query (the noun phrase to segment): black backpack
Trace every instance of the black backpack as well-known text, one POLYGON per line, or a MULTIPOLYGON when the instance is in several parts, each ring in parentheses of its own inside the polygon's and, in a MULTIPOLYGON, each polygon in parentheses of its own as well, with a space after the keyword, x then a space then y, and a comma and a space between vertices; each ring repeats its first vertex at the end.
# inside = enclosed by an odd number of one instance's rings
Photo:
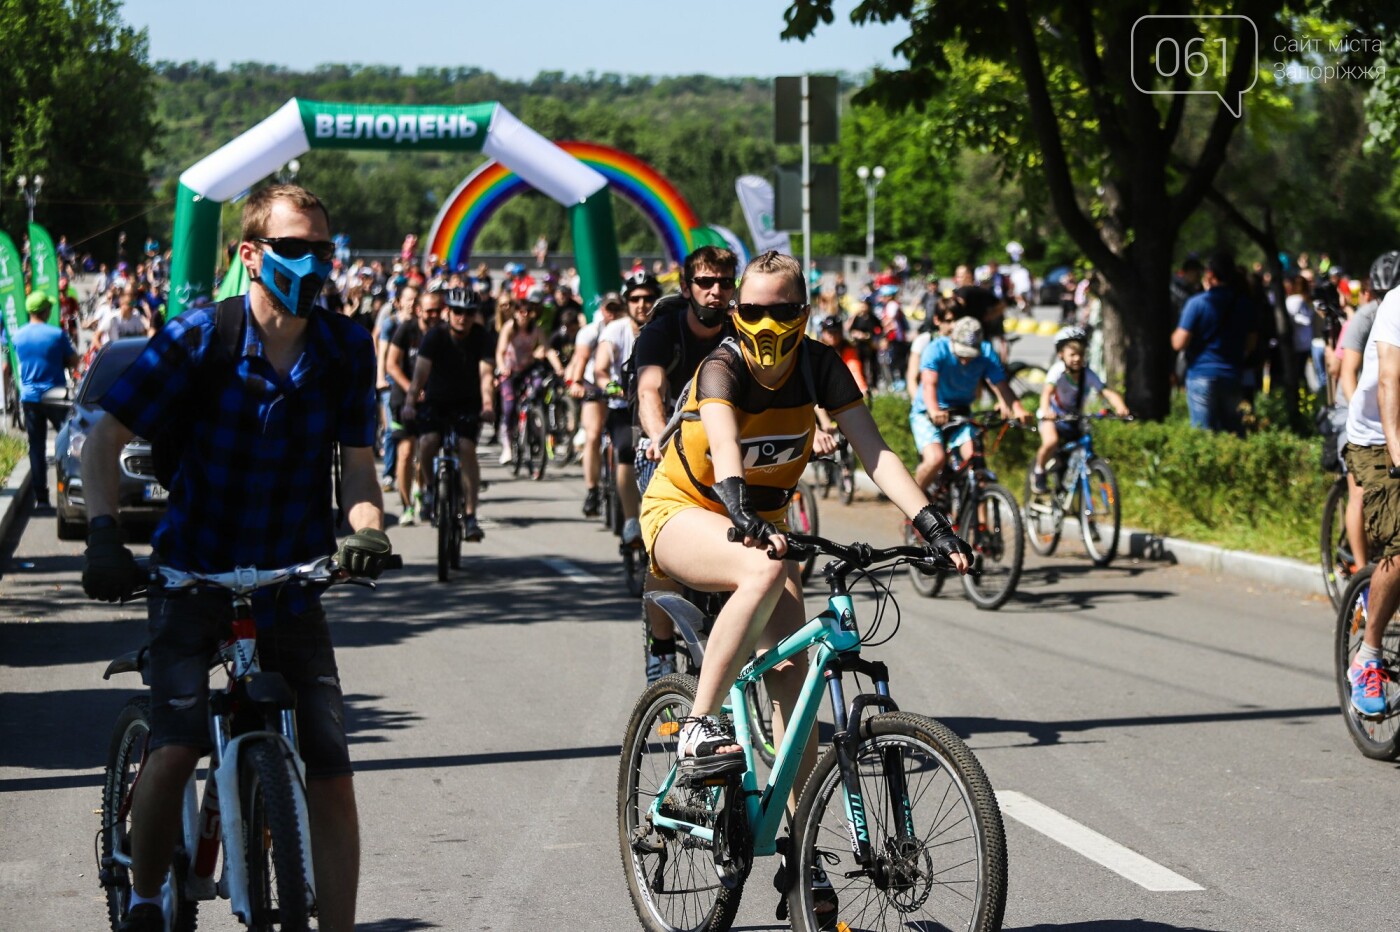
POLYGON ((242 295, 221 300, 215 310, 216 339, 208 347, 200 364, 195 370, 192 381, 176 409, 168 418, 168 424, 163 431, 150 439, 154 475, 159 483, 168 490, 172 488, 173 482, 190 437, 190 427, 195 404, 210 397, 218 377, 234 366, 241 353, 243 337, 245 299, 242 295))
MULTIPOLYGON (((197 407, 215 396, 222 378, 238 364, 244 340, 245 297, 240 295, 221 300, 215 308, 215 339, 209 345, 182 399, 168 418, 168 426, 156 436, 150 439, 153 473, 160 484, 170 490, 190 439, 193 417, 197 407)), ((332 451, 334 493, 337 508, 336 523, 340 525, 344 515, 340 449, 337 443, 332 451)), ((337 365, 330 368, 332 398, 342 397, 346 388, 344 367, 337 365)))

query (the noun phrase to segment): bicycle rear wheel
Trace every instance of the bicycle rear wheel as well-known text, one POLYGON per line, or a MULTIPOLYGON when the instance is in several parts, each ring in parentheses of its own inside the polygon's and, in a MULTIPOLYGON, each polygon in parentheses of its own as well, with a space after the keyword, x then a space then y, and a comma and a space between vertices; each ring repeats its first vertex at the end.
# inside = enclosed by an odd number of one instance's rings
POLYGON ((1376 760, 1393 760, 1400 756, 1400 684, 1396 681, 1400 673, 1400 626, 1392 622, 1387 628, 1382 644, 1382 664, 1391 678, 1385 686, 1387 712, 1378 719, 1364 718, 1352 708, 1350 700, 1351 684, 1347 674, 1352 660, 1362 643, 1369 607, 1370 582, 1374 568, 1367 566, 1354 575, 1343 596, 1343 604, 1337 616, 1335 639, 1335 674, 1340 706, 1351 738, 1363 755, 1376 760))
POLYGON ((1105 567, 1113 560, 1118 545, 1121 521, 1121 504, 1116 476, 1106 461, 1096 459, 1089 463, 1079 488, 1079 519, 1081 534, 1086 550, 1096 566, 1105 567))
POLYGON ((764 680, 761 676, 756 683, 749 685, 745 692, 745 705, 750 727, 752 743, 757 756, 766 764, 771 766, 776 758, 776 747, 773 726, 773 704, 764 680))
MULTIPOLYGON (((618 779, 618 820, 620 851, 630 896, 642 926, 652 932, 692 932, 729 929, 737 912, 747 871, 727 883, 716 877, 715 844, 725 845, 722 817, 729 788, 672 788, 665 804, 668 813, 716 830, 714 843, 668 829, 657 829, 649 819, 649 808, 676 761, 679 719, 692 713, 696 679, 672 673, 646 688, 633 710, 624 740, 618 779)), ((744 844, 748 839, 741 837, 734 842, 744 844)))
POLYGON ((287 765, 281 747, 269 741, 262 741, 244 749, 239 765, 239 779, 244 825, 244 847, 252 918, 247 924, 252 932, 304 932, 309 929, 310 899, 301 838, 296 816, 297 809, 287 765))
MULTIPOLYGON (((815 490, 811 483, 805 480, 800 480, 789 503, 787 513, 787 522, 790 529, 794 532, 807 535, 815 535, 819 534, 818 511, 815 490)), ((816 555, 812 554, 802 565, 801 577, 804 583, 810 579, 816 562, 816 555)))
POLYGON ((843 505, 849 505, 853 502, 855 490, 855 473, 856 467, 854 455, 848 447, 841 451, 839 458, 840 484, 840 499, 843 505))
POLYGON ((935 720, 907 713, 886 713, 870 718, 860 726, 862 735, 852 763, 857 775, 878 876, 873 876, 856 860, 851 848, 847 801, 835 748, 827 748, 803 791, 796 813, 793 848, 787 858, 799 868, 787 896, 794 931, 811 932, 834 927, 837 918, 851 928, 878 930, 940 929, 988 932, 1001 928, 1007 886, 1006 839, 995 795, 976 757, 950 729, 935 720), (817 915, 810 877, 815 867, 825 872, 839 900, 837 916, 817 915))
POLYGON ((1054 555, 1061 538, 1063 527, 1063 514, 1057 512, 1054 500, 1055 492, 1035 493, 1032 484, 1032 474, 1028 470, 1024 493, 1023 521, 1028 539, 1033 550, 1038 554, 1044 556, 1054 555))
MULTIPOLYGON (((129 833, 131 825, 129 797, 137 775, 144 761, 149 733, 149 700, 145 697, 129 699, 118 716, 109 747, 101 810, 99 879, 105 890, 110 925, 115 932, 126 919, 131 890, 130 869, 116 861, 117 854, 129 859, 131 852, 129 833)), ((163 912, 173 919, 168 926, 176 932, 193 932, 197 923, 198 901, 184 899, 184 888, 190 859, 182 844, 178 843, 170 869, 163 883, 161 893, 163 912)))
POLYGON ((640 598, 643 594, 646 576, 649 571, 649 562, 647 552, 644 546, 639 542, 632 546, 622 544, 620 548, 623 561, 627 590, 633 597, 640 598))
POLYGON ((965 593, 979 609, 993 610, 1002 606, 1014 592, 1024 563, 1024 538, 1019 507, 1011 493, 1003 486, 993 483, 985 486, 964 505, 960 530, 972 546, 974 553, 973 569, 962 577, 965 593), (985 509, 985 515, 979 519, 979 506, 985 509))
POLYGON ((1355 560, 1352 553, 1346 527, 1346 513, 1349 495, 1347 478, 1343 475, 1338 478, 1329 491, 1322 513, 1321 536, 1321 566, 1325 587, 1335 609, 1341 609, 1343 595, 1352 575, 1351 566, 1355 560))

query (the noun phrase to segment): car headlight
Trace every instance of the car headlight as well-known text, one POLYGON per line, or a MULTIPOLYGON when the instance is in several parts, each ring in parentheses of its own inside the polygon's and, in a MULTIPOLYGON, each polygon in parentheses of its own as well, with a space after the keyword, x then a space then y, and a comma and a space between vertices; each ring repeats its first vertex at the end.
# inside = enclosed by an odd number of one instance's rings
POLYGON ((85 444, 86 434, 81 432, 75 432, 70 435, 68 450, 68 455, 76 459, 81 459, 82 451, 85 444))

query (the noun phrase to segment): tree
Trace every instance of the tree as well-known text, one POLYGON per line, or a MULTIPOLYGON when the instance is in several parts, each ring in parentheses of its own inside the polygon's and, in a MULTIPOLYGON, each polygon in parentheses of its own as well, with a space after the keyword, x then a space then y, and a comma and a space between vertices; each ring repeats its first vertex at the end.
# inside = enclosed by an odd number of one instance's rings
MULTIPOLYGON (((854 22, 907 20, 912 34, 896 48, 910 63, 904 70, 878 71, 857 99, 899 109, 950 111, 959 118, 948 134, 995 152, 1008 168, 1043 185, 1064 230, 1105 280, 1106 331, 1121 354, 1129 404, 1142 415, 1162 418, 1168 411, 1173 311, 1168 290, 1178 233, 1212 190, 1240 121, 1230 109, 1256 81, 1254 46, 1240 19, 1151 21, 1151 29, 1134 31, 1139 18, 1152 14, 1229 13, 1248 17, 1258 28, 1260 50, 1289 39, 1282 0, 1244 0, 1225 9, 1205 11, 1171 0, 1091 5, 1073 0, 1005 0, 984 4, 930 0, 863 0, 850 15, 854 22), (1186 55, 1225 41, 1224 52, 1206 60, 1219 97, 1157 93, 1197 88, 1185 67, 1168 68, 1154 57, 1158 39, 1186 55), (1207 131, 1192 148, 1180 133, 1188 110, 1204 113, 1207 131), (1133 62, 1157 64, 1151 73, 1133 62)), ((804 38, 833 17, 831 0, 795 0, 786 11, 785 38, 804 38)), ((1358 4, 1330 3, 1329 15, 1372 26, 1375 18, 1358 4)))
MULTIPOLYGON (((157 143, 151 67, 147 63, 147 37, 122 23, 117 0, 0 0, 0 133, 4 159, 0 182, 5 196, 15 191, 18 175, 42 175, 44 183, 35 219, 56 234, 67 234, 80 249, 95 236, 115 237, 117 227, 125 228, 133 240, 145 233, 144 215, 152 205, 145 159, 157 143)), ((11 231, 22 228, 26 207, 20 199, 7 198, 0 220, 11 231)))

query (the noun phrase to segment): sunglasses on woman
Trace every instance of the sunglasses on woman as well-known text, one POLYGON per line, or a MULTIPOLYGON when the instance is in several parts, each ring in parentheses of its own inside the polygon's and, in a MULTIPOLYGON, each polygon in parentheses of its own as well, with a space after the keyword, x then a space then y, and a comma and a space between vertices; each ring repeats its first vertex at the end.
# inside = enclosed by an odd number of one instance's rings
POLYGON ((782 303, 765 305, 739 303, 734 306, 736 312, 741 319, 749 323, 756 323, 767 317, 779 323, 790 323, 797 320, 807 311, 808 307, 807 303, 782 303))
POLYGON ((319 261, 328 262, 334 257, 335 247, 331 241, 309 240, 297 237, 256 237, 251 241, 269 246, 273 252, 285 259, 299 259, 311 254, 319 261))

